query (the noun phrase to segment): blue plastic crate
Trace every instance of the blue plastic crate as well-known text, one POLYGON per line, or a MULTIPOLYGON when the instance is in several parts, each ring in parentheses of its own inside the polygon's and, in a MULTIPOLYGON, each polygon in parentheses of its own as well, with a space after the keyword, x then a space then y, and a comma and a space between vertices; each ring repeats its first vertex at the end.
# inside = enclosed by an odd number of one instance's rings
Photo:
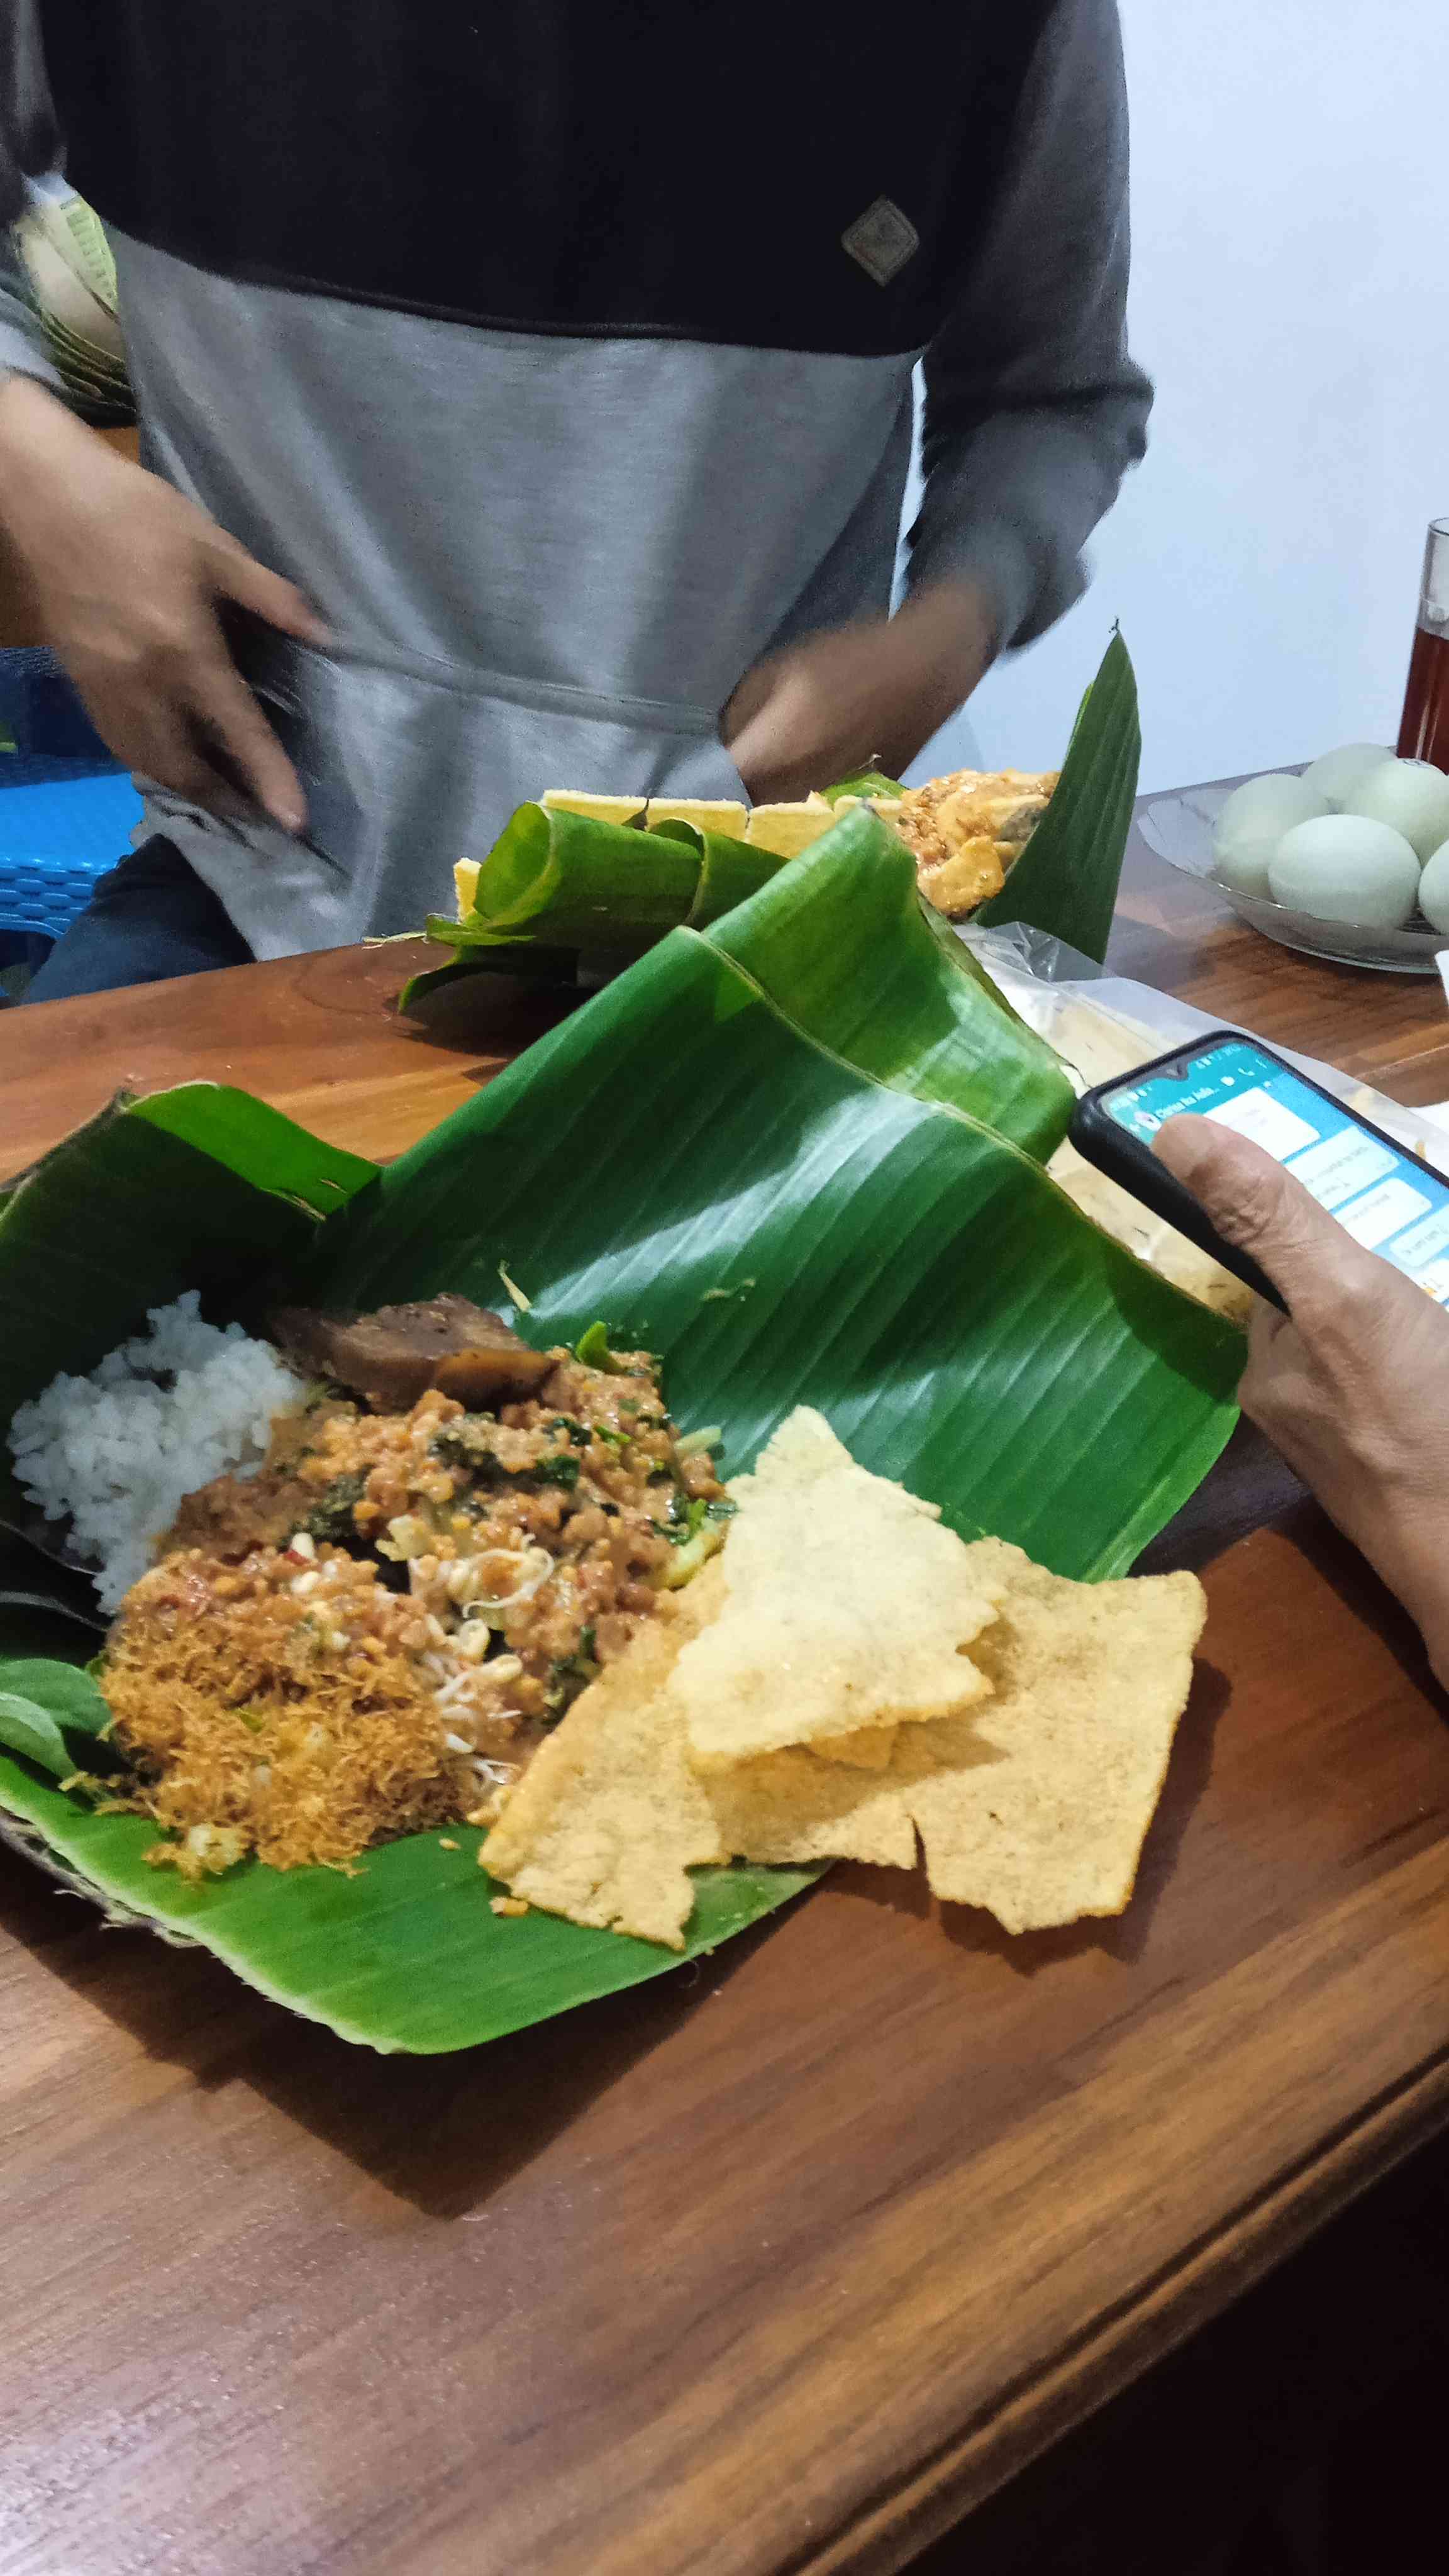
POLYGON ((109 755, 54 656, 42 648, 0 651, 0 742, 8 737, 17 748, 0 751, 0 960, 26 952, 18 943, 56 940, 87 905, 95 882, 126 853, 142 807, 129 775, 109 755))
POLYGON ((102 767, 92 759, 0 753, 0 932, 28 933, 56 940, 87 905, 95 882, 126 853, 143 808, 128 773, 111 762, 102 767))

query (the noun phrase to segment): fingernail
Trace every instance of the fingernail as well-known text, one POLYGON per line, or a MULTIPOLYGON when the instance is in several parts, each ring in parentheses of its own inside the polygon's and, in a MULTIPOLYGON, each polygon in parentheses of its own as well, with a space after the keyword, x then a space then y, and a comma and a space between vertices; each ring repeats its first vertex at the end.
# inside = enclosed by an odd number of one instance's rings
POLYGON ((305 808, 297 804, 276 804, 271 809, 274 819, 285 831, 295 836, 302 831, 306 819, 305 808))

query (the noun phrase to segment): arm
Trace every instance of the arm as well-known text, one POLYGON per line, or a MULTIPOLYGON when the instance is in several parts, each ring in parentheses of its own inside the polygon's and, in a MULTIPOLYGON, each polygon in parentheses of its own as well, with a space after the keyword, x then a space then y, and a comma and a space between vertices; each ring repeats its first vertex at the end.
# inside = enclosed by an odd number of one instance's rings
POLYGON ((1004 187, 956 312, 925 354, 924 502, 912 531, 907 597, 891 620, 867 620, 773 654, 745 677, 725 713, 723 735, 754 796, 799 795, 875 758, 897 776, 968 697, 1000 650, 1031 641, 1068 608, 1086 584, 1079 551, 1111 503, 1127 465, 1141 457, 1151 388, 1125 354, 1124 313, 1128 257, 1126 107, 1116 0, 1057 0, 1026 87, 1004 187))
POLYGON ((231 658, 217 611, 230 600, 298 638, 324 641, 322 628, 295 587, 266 569, 171 486, 118 453, 30 375, 0 378, 0 527, 31 578, 47 638, 61 657, 102 737, 126 767, 217 813, 243 811, 252 797, 287 831, 301 830, 306 811, 296 775, 231 658))
POLYGON ((173 488, 120 455, 57 400, 42 331, 6 261, 8 230, 24 207, 26 175, 50 170, 60 155, 29 0, 0 0, 0 531, 31 579, 47 638, 63 660, 100 732, 118 759, 180 795, 222 812, 254 799, 286 829, 300 830, 306 814, 297 777, 229 656, 218 614, 220 602, 234 601, 292 635, 322 641, 322 629, 295 587, 266 569, 173 488))
POLYGON ((1449 1315, 1402 1273, 1360 1245, 1298 1182, 1247 1139, 1204 1118, 1181 1116, 1168 1121, 1153 1142, 1158 1156, 1202 1203, 1223 1235, 1255 1258, 1286 1300, 1292 1318, 1263 1309, 1254 1320, 1240 1403, 1398 1597, 1419 1625, 1436 1677, 1449 1688, 1449 1315))
POLYGON ((1126 352, 1125 311, 1129 255, 1127 113, 1116 0, 1060 0, 1046 27, 1021 108, 1014 157, 993 225, 959 307, 926 354, 922 508, 910 535, 910 592, 917 597, 948 579, 971 583, 989 598, 999 650, 1030 643, 1070 607, 1086 586, 1080 551, 1143 450, 1152 389, 1126 352))
POLYGON ((951 580, 922 590, 888 619, 869 618, 813 636, 769 655, 744 676, 724 712, 721 735, 754 800, 799 797, 871 765, 899 779, 923 745, 960 706, 988 668, 995 648, 992 606, 975 584, 951 580))

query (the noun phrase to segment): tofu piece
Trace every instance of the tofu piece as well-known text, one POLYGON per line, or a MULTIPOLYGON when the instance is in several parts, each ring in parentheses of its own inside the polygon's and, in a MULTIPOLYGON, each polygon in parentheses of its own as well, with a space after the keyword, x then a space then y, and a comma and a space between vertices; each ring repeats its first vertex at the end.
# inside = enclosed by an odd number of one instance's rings
POLYGON ((567 812, 622 826, 636 824, 642 815, 650 825, 667 820, 680 820, 720 837, 744 838, 747 809, 741 800, 607 795, 552 789, 545 791, 541 801, 546 809, 567 812))
POLYGON ((756 806, 750 813, 744 835, 747 845, 765 850, 785 859, 799 855, 832 828, 836 818, 835 812, 822 800, 756 806))

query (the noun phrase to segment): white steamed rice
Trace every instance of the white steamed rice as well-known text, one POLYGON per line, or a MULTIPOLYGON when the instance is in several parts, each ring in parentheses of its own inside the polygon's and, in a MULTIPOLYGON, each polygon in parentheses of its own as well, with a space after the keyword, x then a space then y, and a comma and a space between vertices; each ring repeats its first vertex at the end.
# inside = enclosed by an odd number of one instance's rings
POLYGON ((219 1329, 200 1319, 198 1291, 148 1313, 149 1332, 110 1352, 86 1378, 60 1373, 38 1397, 16 1409, 10 1435, 18 1481, 50 1521, 69 1517, 74 1547, 100 1567, 95 1582, 102 1606, 111 1612, 147 1566, 185 1496, 225 1471, 254 1472, 266 1449, 273 1415, 301 1400, 303 1385, 268 1344, 252 1339, 235 1323, 219 1329))

